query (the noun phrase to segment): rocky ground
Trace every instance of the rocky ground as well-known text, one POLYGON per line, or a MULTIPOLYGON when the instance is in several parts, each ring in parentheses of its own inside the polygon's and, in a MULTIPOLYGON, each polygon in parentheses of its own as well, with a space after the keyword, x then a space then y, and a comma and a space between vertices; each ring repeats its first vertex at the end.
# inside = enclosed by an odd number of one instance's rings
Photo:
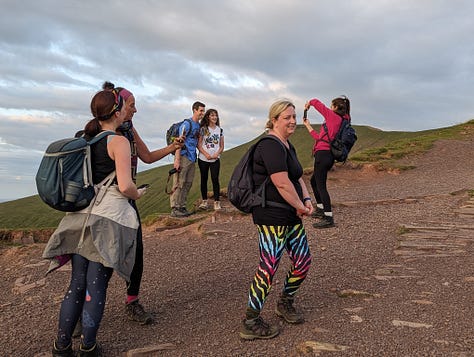
MULTIPOLYGON (((98 337, 107 356, 433 356, 474 357, 474 199, 471 195, 474 188, 474 138, 461 141, 440 141, 426 155, 410 159, 417 168, 400 173, 378 172, 369 167, 357 170, 339 166, 330 174, 329 185, 334 205, 336 227, 323 230, 313 229, 311 219, 305 220, 313 257, 312 269, 297 298, 297 306, 305 313, 306 323, 294 326, 281 322, 273 311, 289 262, 285 255, 279 269, 273 289, 263 310, 263 318, 281 326, 281 334, 274 339, 263 341, 241 341, 238 334, 246 303, 247 290, 258 263, 258 249, 255 229, 249 216, 240 215, 225 202, 223 211, 196 214, 196 223, 181 227, 170 227, 173 221, 165 218, 146 229, 144 238, 145 252, 145 268, 141 298, 143 305, 154 313, 156 321, 153 325, 141 326, 128 320, 124 312, 125 283, 114 274, 109 287, 107 307, 98 337)), ((49 356, 56 330, 59 305, 68 282, 70 267, 44 277, 48 264, 41 259, 44 242, 0 249, 1 292, 0 356, 49 356)))

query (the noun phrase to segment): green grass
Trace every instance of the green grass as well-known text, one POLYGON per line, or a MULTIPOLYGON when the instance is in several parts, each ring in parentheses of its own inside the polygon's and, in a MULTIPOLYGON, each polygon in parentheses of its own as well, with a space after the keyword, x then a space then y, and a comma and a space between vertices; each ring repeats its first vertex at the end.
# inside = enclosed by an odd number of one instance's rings
MULTIPOLYGON (((412 166, 403 166, 396 162, 400 159, 421 154, 430 148, 436 140, 445 139, 462 139, 474 134, 474 119, 469 122, 445 128, 415 132, 386 132, 366 126, 354 126, 357 132, 358 140, 351 152, 350 161, 359 165, 370 164, 382 169, 408 169, 412 166)), ((36 229, 51 228, 56 226, 64 214, 49 208, 36 195, 13 201, 0 203, 0 229, 36 229)), ((143 224, 153 222, 160 214, 169 213, 169 197, 164 191, 171 164, 138 173, 138 184, 147 183, 151 184, 145 196, 138 201, 138 205, 143 224)), ((296 148, 299 159, 306 172, 311 172, 313 165, 313 160, 311 153, 313 142, 304 126, 299 125, 295 133, 290 139, 296 148)), ((258 139, 252 141, 224 152, 221 159, 221 172, 220 176, 221 190, 226 188, 233 169, 248 147, 258 139)), ((199 170, 196 165, 196 173, 192 188, 188 197, 188 209, 200 198, 199 187, 199 170)), ((209 193, 211 188, 209 181, 209 193)), ((142 168, 146 165, 141 163, 142 168)), ((318 126, 313 127, 318 130, 318 126)))

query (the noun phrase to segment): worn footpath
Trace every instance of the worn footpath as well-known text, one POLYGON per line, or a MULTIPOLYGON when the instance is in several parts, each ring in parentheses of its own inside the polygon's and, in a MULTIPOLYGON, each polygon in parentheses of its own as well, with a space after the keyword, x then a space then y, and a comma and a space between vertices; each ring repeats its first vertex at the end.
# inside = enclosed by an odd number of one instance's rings
MULTIPOLYGON (((437 356, 474 357, 474 200, 474 139, 440 142, 425 155, 410 159, 417 168, 399 173, 378 172, 369 167, 358 170, 339 166, 330 174, 329 187, 333 199, 336 227, 322 230, 313 229, 311 219, 305 219, 313 260, 309 276, 300 289, 295 305, 304 312, 306 323, 299 325, 290 325, 281 321, 273 312, 289 263, 287 256, 282 260, 273 287, 262 314, 267 321, 281 325, 281 334, 274 339, 262 341, 241 341, 238 333, 245 309, 247 290, 258 263, 258 249, 255 229, 249 216, 239 214, 224 201, 222 211, 196 214, 197 222, 181 227, 172 227, 170 219, 164 219, 145 229, 145 269, 140 302, 155 315, 155 324, 142 326, 128 320, 124 312, 125 283, 114 274, 109 287, 107 306, 98 338, 103 346, 106 356, 437 356)), ((0 356, 49 356, 56 329, 60 302, 67 286, 70 266, 44 277, 48 265, 41 257, 44 242, 0 249, 0 314, 0 356)))

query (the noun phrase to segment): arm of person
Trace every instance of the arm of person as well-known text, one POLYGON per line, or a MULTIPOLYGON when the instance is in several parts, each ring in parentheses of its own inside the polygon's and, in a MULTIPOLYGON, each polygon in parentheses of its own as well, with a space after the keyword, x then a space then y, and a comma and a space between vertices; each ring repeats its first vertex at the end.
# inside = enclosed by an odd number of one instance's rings
POLYGON ((175 152, 179 148, 183 147, 184 140, 181 138, 177 138, 174 142, 167 146, 163 148, 152 151, 149 150, 147 146, 141 138, 135 128, 133 128, 135 141, 136 142, 138 155, 141 161, 148 164, 155 162, 161 159, 171 153, 175 152))
POLYGON ((286 202, 297 210, 297 215, 301 216, 310 214, 311 210, 302 202, 297 193, 294 186, 290 180, 286 171, 282 171, 270 175, 270 179, 277 189, 280 194, 285 200, 286 202))
POLYGON ((115 161, 116 173, 117 181, 119 190, 124 196, 133 200, 139 199, 146 190, 138 190, 131 176, 131 156, 130 145, 128 139, 122 136, 114 135, 107 145, 108 155, 115 161))
POLYGON ((217 158, 221 155, 224 150, 224 136, 221 136, 220 139, 219 146, 219 150, 218 150, 216 158, 217 158))
POLYGON ((202 142, 203 144, 203 135, 200 134, 198 138, 198 143, 197 148, 200 153, 207 159, 210 160, 211 158, 209 154, 207 152, 203 147, 202 142))
POLYGON ((314 107, 325 119, 328 119, 326 118, 334 112, 329 108, 325 106, 322 102, 315 98, 312 98, 307 104, 309 103, 309 105, 314 107))
POLYGON ((301 186, 303 194, 303 203, 306 207, 310 209, 310 212, 307 214, 310 215, 313 213, 314 209, 314 208, 312 204, 311 197, 308 190, 306 185, 302 177, 298 180, 301 186))

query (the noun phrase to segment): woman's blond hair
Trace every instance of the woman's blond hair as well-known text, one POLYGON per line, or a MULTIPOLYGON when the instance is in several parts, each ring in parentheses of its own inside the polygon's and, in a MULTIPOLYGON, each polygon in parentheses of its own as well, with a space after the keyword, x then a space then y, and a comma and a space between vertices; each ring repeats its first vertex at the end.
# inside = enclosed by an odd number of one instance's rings
POLYGON ((265 126, 266 129, 273 129, 273 123, 272 119, 277 119, 281 113, 285 111, 287 108, 291 106, 291 107, 295 108, 295 106, 290 100, 286 99, 282 99, 278 100, 272 104, 269 110, 268 119, 265 126))

